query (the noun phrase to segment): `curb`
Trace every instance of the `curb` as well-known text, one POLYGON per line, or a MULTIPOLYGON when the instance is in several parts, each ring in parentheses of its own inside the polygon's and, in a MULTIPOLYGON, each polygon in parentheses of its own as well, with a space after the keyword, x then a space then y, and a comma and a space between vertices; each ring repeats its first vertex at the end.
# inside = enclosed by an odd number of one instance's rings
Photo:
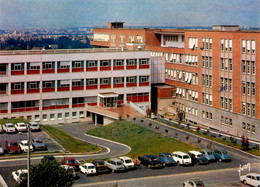
POLYGON ((0 184, 4 187, 8 187, 8 186, 2 176, 0 174, 0 184))

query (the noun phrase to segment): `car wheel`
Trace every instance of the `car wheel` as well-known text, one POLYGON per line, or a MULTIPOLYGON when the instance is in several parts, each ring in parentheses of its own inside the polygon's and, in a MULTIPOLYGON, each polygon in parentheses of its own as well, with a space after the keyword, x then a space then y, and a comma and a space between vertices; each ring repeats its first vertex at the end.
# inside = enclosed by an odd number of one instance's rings
POLYGON ((148 168, 151 168, 151 165, 148 165, 148 168))
POLYGON ((247 183, 245 179, 243 182, 246 186, 247 183))
POLYGON ((115 171, 114 169, 111 170, 113 174, 115 171))
POLYGON ((180 162, 178 160, 177 165, 180 166, 180 162))
POLYGON ((219 162, 222 162, 222 159, 219 159, 219 162))
POLYGON ((163 163, 163 167, 165 167, 165 163, 163 163))

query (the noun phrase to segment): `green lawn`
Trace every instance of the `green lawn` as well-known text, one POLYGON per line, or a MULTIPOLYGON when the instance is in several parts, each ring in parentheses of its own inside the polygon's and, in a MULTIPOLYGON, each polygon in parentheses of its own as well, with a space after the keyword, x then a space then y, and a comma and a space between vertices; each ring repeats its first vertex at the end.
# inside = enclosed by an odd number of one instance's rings
POLYGON ((172 153, 174 151, 184 151, 186 152, 190 150, 199 150, 199 148, 195 146, 191 145, 157 133, 133 123, 125 121, 118 121, 113 123, 106 126, 103 126, 99 128, 93 129, 87 132, 87 134, 93 135, 125 144, 131 147, 131 152, 127 154, 129 157, 136 158, 145 154, 152 154, 156 155, 162 152, 168 152, 172 153))
POLYGON ((21 122, 28 123, 29 121, 25 119, 21 118, 14 118, 12 119, 0 119, 0 124, 4 125, 6 123, 11 123, 15 124, 19 122, 21 122))
POLYGON ((72 153, 83 153, 92 152, 96 152, 101 150, 101 148, 95 145, 93 145, 77 139, 73 137, 67 133, 61 130, 49 125, 40 125, 41 129, 42 129, 45 131, 54 139, 68 151, 72 153))

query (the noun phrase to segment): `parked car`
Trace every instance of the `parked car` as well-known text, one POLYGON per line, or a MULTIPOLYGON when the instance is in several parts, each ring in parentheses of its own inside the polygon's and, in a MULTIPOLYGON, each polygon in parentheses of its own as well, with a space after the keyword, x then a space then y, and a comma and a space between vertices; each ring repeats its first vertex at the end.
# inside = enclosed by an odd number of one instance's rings
POLYGON ((26 175, 27 175, 28 171, 27 169, 19 169, 21 170, 13 171, 12 173, 12 177, 19 185, 20 183, 26 175))
POLYGON ((181 165, 185 166, 193 164, 192 163, 192 161, 189 155, 186 153, 179 151, 174 152, 172 154, 173 158, 175 161, 176 163, 177 161, 177 165, 181 165))
POLYGON ((67 170, 70 170, 72 173, 74 178, 77 178, 77 175, 75 171, 74 167, 67 165, 60 165, 61 167, 67 170))
POLYGON ((192 160, 192 163, 195 164, 208 164, 208 160, 203 156, 203 154, 198 151, 189 151, 189 153, 188 153, 190 156, 192 160))
POLYGON ((29 122, 29 126, 31 131, 39 131, 40 129, 40 128, 37 122, 29 122))
MULTIPOLYGON (((20 148, 22 152, 28 152, 28 141, 26 140, 25 140, 21 141, 21 143, 19 145, 20 148)), ((30 149, 30 151, 33 151, 33 146, 31 145, 29 145, 30 149)))
POLYGON ((217 160, 221 162, 222 161, 231 161, 231 157, 230 156, 225 150, 219 149, 215 149, 213 152, 214 155, 216 159, 217 160))
POLYGON ((33 139, 32 139, 31 143, 32 141, 32 145, 34 149, 35 150, 45 150, 48 148, 46 146, 41 139, 37 138, 33 139))
POLYGON ((76 170, 79 170, 79 167, 78 162, 77 164, 74 158, 75 157, 64 157, 62 160, 62 164, 65 165, 71 166, 72 167, 76 170))
POLYGON ((96 168, 97 173, 103 173, 110 172, 110 169, 108 168, 103 160, 95 160, 91 162, 93 163, 91 164, 94 164, 96 168))
POLYGON ((259 187, 260 185, 260 174, 254 173, 249 173, 245 175, 241 175, 240 177, 240 181, 244 183, 244 184, 248 184, 255 187, 259 187))
POLYGON ((142 162, 140 163, 148 167, 149 168, 161 168, 165 166, 162 162, 160 162, 156 156, 152 155, 144 155, 143 157, 139 156, 138 159, 142 162))
POLYGON ((15 133, 16 131, 14 125, 11 123, 5 123, 5 125, 3 125, 3 132, 8 133, 15 133))
POLYGON ((51 155, 46 155, 42 158, 41 162, 49 162, 56 161, 55 157, 51 155))
POLYGON ((188 180, 183 183, 183 187, 205 187, 205 186, 202 180, 198 179, 192 179, 188 180))
POLYGON ((79 166, 79 168, 80 172, 81 172, 87 176, 87 175, 91 175, 92 173, 92 175, 97 173, 96 170, 95 166, 93 165, 95 164, 89 163, 84 163, 84 164, 79 166))
POLYGON ((19 123, 16 123, 15 126, 16 131, 21 132, 26 132, 27 130, 27 125, 24 124, 26 123, 21 123, 23 122, 19 123))
POLYGON ((119 158, 122 162, 126 169, 134 169, 135 167, 133 160, 129 157, 123 156, 124 157, 119 157, 119 158))
POLYGON ((120 159, 116 158, 112 158, 110 159, 106 162, 105 163, 109 169, 113 172, 117 171, 121 171, 125 170, 125 167, 120 159))
POLYGON ((171 154, 167 152, 165 153, 161 153, 157 156, 159 160, 160 161, 166 165, 172 165, 176 164, 176 163, 173 158, 171 154))
POLYGON ((4 154, 4 150, 2 146, 1 145, 0 143, 0 155, 3 155, 4 154))
POLYGON ((20 153, 20 148, 15 140, 8 140, 5 142, 6 152, 10 154, 15 153, 20 153))
POLYGON ((199 152, 202 153, 206 159, 210 162, 215 161, 215 156, 214 156, 212 151, 208 149, 204 149, 199 152))

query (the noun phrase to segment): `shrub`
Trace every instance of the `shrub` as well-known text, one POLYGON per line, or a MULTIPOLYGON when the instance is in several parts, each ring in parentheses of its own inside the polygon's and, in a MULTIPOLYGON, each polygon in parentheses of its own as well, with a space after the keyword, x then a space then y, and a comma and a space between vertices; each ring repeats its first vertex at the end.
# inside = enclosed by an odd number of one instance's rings
POLYGON ((142 123, 143 121, 141 118, 140 122, 142 123))
POLYGON ((178 136, 178 133, 176 131, 175 135, 178 136))
POLYGON ((201 143, 201 139, 198 139, 198 143, 201 143))
POLYGON ((152 125, 152 123, 147 124, 149 125, 150 128, 152 125))
POLYGON ((165 129, 165 132, 168 133, 168 129, 165 129))
POLYGON ((247 150, 249 147, 249 139, 244 136, 243 135, 241 141, 243 150, 247 150))
POLYGON ((186 136, 186 140, 189 140, 189 136, 186 136))

